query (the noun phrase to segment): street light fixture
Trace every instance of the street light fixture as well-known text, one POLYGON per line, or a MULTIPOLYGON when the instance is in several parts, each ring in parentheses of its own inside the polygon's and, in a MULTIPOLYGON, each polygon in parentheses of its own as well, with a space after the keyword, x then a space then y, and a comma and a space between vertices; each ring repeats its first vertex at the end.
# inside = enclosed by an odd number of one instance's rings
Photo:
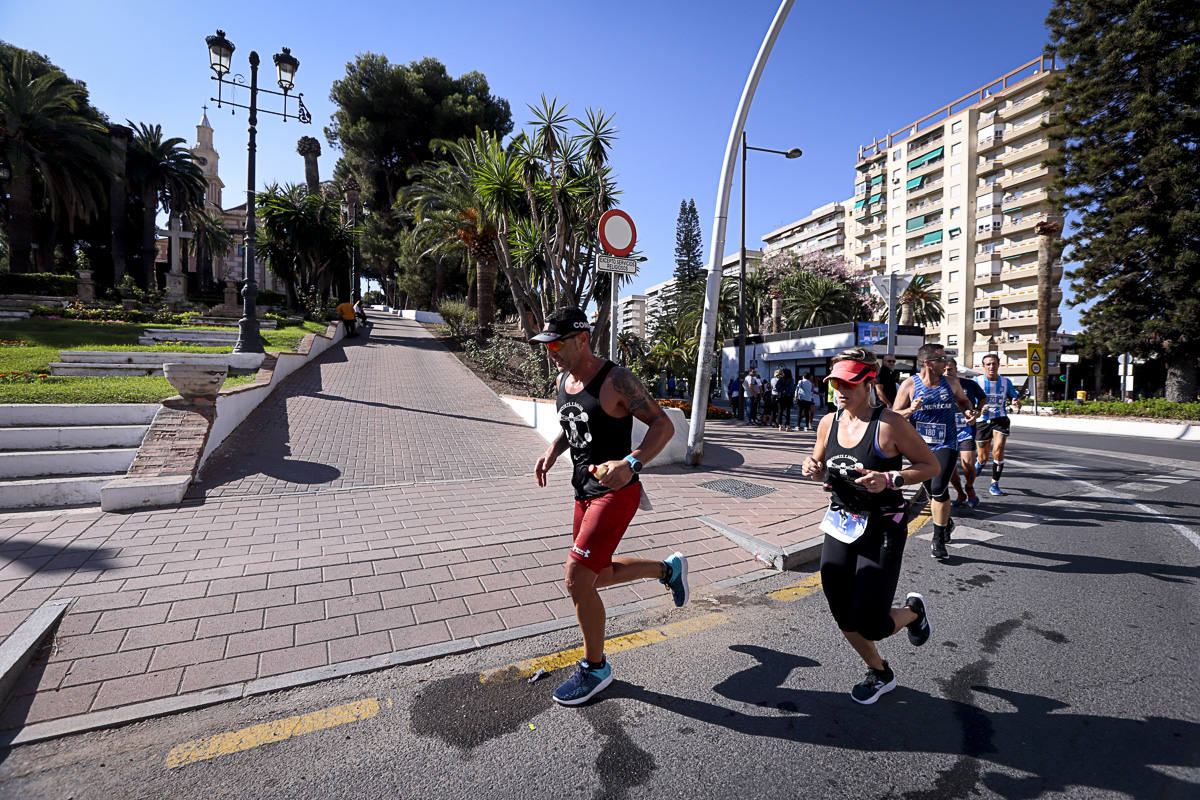
POLYGON ((747 150, 753 150, 784 155, 788 160, 802 157, 802 150, 794 147, 785 151, 773 149, 748 146, 744 128, 741 133, 741 210, 738 300, 738 328, 737 345, 739 378, 745 371, 745 300, 746 254, 745 234, 746 224, 746 182, 747 150))
POLYGON ((224 31, 218 29, 215 34, 206 37, 211 70, 215 73, 210 79, 218 81, 218 97, 209 99, 216 102, 218 108, 228 105, 249 111, 244 283, 242 291, 243 303, 243 316, 239 322, 239 337, 233 352, 264 352, 257 318, 256 299, 258 295, 254 253, 256 233, 255 199, 256 137, 259 92, 283 97, 283 112, 262 109, 263 113, 282 117, 285 122, 291 117, 304 124, 311 124, 311 115, 303 102, 303 92, 297 95, 298 109, 294 115, 289 115, 287 109, 288 94, 294 86, 294 78, 300 62, 285 48, 273 57, 277 70, 277 82, 283 92, 259 88, 257 83, 259 56, 255 50, 249 53, 251 72, 249 88, 250 104, 245 105, 221 98, 224 84, 245 85, 245 78, 239 74, 226 78, 230 72, 232 55, 236 48, 225 36, 224 31))
MULTIPOLYGON (((343 184, 343 191, 345 199, 346 217, 352 229, 357 227, 358 206, 361 189, 354 177, 350 176, 343 184)), ((350 278, 349 288, 350 292, 350 299, 353 300, 358 294, 357 258, 358 244, 356 235, 354 244, 351 249, 350 278)))

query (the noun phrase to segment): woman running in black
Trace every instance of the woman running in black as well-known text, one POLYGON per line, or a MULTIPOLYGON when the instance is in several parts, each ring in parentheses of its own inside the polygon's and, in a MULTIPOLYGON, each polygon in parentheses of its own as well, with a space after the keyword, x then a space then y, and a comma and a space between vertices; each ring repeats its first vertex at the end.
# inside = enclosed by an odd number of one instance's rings
POLYGON ((812 455, 802 464, 805 476, 824 481, 831 494, 830 506, 821 527, 826 534, 822 548, 821 581, 831 611, 844 636, 868 666, 867 678, 852 689, 851 696, 856 702, 869 705, 896 686, 895 675, 874 644, 907 626, 910 642, 919 647, 931 636, 923 595, 909 592, 904 607, 892 608, 907 534, 905 521, 906 503, 899 487, 938 475, 939 463, 914 428, 893 410, 870 406, 870 388, 877 371, 875 354, 859 347, 835 356, 828 380, 833 384, 838 411, 821 419, 812 455), (902 470, 902 458, 907 458, 911 466, 902 470))

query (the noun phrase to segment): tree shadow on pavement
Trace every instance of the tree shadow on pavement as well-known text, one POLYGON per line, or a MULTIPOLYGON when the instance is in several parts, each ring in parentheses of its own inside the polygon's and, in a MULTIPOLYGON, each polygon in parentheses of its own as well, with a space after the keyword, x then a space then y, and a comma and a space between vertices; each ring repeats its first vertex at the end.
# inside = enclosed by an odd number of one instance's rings
POLYGON ((959 758, 951 768, 940 770, 931 789, 902 797, 971 797, 984 787, 1006 798, 1031 798, 1077 786, 1137 796, 1189 796, 1188 783, 1151 767, 1196 767, 1200 725, 1189 721, 1156 716, 1126 719, 1085 713, 1063 713, 1070 706, 1053 698, 986 686, 991 660, 984 658, 964 666, 942 684, 943 697, 901 686, 873 706, 856 705, 845 693, 780 686, 795 670, 819 665, 810 658, 755 646, 735 646, 730 649, 752 657, 757 663, 714 686, 715 692, 736 704, 731 706, 662 693, 625 682, 615 682, 601 702, 625 697, 741 735, 769 738, 865 753, 938 753, 959 758), (1012 710, 988 711, 975 705, 981 694, 1004 701, 1012 710), (987 769, 988 762, 1032 775, 1021 779, 987 769), (736 703, 754 707, 753 713, 739 709, 736 703))
POLYGON ((97 547, 62 546, 42 541, 36 542, 24 541, 17 535, 0 546, 0 566, 18 561, 35 572, 53 572, 82 570, 89 571, 101 571, 114 568, 118 565, 113 562, 117 557, 117 551, 109 548, 97 547))
POLYGON ((493 424, 530 429, 528 424, 512 422, 481 417, 455 414, 428 408, 415 408, 385 403, 350 398, 318 392, 310 396, 331 401, 352 403, 393 410, 440 416, 484 424, 493 424))

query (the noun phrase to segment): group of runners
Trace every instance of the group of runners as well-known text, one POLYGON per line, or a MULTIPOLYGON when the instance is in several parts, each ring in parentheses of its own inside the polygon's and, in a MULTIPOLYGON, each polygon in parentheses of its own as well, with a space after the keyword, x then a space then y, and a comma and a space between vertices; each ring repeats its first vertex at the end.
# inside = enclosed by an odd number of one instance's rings
MULTIPOLYGON (((1008 425, 1006 403, 1017 396, 1011 381, 998 375, 999 360, 993 353, 983 358, 984 374, 976 381, 959 381, 954 363, 939 344, 926 344, 917 353, 918 372, 899 385, 891 408, 876 402, 874 388, 880 369, 875 353, 858 347, 835 356, 827 380, 833 389, 837 411, 821 418, 812 454, 803 461, 803 475, 823 482, 831 497, 821 528, 824 533, 820 571, 823 591, 839 629, 867 666, 867 677, 851 689, 852 699, 868 705, 896 686, 895 675, 875 644, 905 628, 912 645, 922 646, 932 635, 925 596, 911 591, 902 606, 893 607, 911 510, 901 489, 924 481, 933 510, 933 557, 945 560, 952 530, 951 507, 978 504, 973 477, 992 459, 991 495, 999 495, 1008 425), (966 483, 951 503, 949 490, 959 468, 966 483)), ((583 657, 573 675, 553 693, 560 705, 582 705, 612 682, 612 670, 604 654, 605 611, 598 589, 638 579, 656 578, 670 590, 676 607, 689 600, 687 558, 678 551, 662 561, 617 557, 612 555, 644 498, 639 473, 672 439, 674 426, 640 381, 627 370, 592 353, 588 318, 579 308, 561 308, 549 316, 544 330, 530 341, 544 344, 558 369, 557 402, 561 432, 536 462, 535 477, 541 487, 559 456, 570 450, 575 501, 572 546, 566 562, 565 585, 574 605, 583 640, 583 657), (648 426, 643 440, 634 448, 631 436, 633 417, 648 426)))

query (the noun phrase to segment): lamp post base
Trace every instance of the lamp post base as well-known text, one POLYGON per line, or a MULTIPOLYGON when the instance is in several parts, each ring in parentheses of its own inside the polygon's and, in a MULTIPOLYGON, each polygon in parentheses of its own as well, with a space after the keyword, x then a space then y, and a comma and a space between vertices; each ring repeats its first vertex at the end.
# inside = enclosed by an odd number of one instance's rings
POLYGON ((233 349, 233 353, 264 353, 259 324, 256 318, 243 316, 239 321, 239 338, 233 349))

